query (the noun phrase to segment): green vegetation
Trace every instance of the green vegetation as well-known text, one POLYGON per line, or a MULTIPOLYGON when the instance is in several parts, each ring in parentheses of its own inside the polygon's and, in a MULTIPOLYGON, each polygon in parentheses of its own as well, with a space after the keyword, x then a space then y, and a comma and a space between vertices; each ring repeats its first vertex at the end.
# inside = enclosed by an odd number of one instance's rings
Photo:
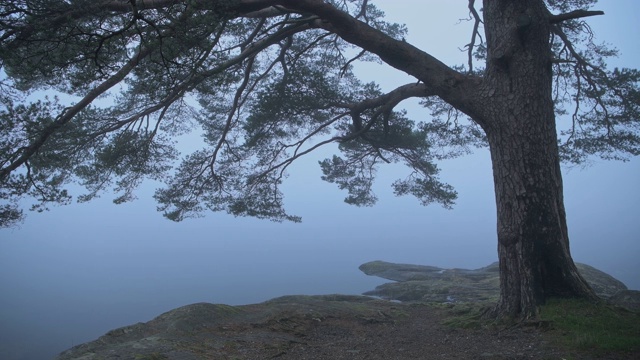
MULTIPOLYGON (((580 299, 564 299, 552 298, 540 309, 540 313, 537 319, 520 323, 521 326, 534 326, 546 330, 549 337, 555 345, 563 348, 570 352, 588 353, 597 355, 623 353, 640 353, 640 313, 609 305, 603 302, 596 303, 591 301, 580 299)), ((498 323, 486 316, 489 310, 488 303, 460 303, 458 304, 445 304, 439 305, 446 307, 449 317, 442 323, 455 328, 472 329, 496 329, 513 326, 513 323, 498 323)))
POLYGON ((540 320, 544 322, 550 322, 554 336, 559 344, 573 350, 583 351, 587 350, 593 353, 626 352, 640 352, 640 314, 619 308, 613 307, 603 303, 595 303, 584 300, 562 299, 551 299, 541 308, 540 320))
POLYGON ((445 325, 456 328, 473 329, 477 329, 489 327, 497 325, 493 321, 488 319, 485 315, 490 311, 490 302, 484 302, 477 303, 469 302, 464 302, 466 303, 446 304, 439 305, 435 304, 431 306, 443 306, 448 308, 449 318, 442 323, 445 325))

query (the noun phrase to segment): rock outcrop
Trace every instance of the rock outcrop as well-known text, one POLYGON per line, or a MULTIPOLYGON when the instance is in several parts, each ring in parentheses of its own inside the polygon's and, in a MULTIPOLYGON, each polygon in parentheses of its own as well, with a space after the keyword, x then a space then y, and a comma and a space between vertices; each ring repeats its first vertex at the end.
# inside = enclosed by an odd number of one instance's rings
POLYGON ((614 304, 618 305, 633 311, 640 311, 640 291, 636 290, 622 290, 617 293, 610 298, 609 297, 609 301, 614 304))
MULTIPOLYGON (((497 262, 485 267, 473 270, 463 269, 447 269, 431 266, 389 263, 382 261, 374 261, 360 265, 360 270, 369 275, 384 278, 396 282, 380 285, 374 290, 364 293, 367 295, 379 297, 387 300, 433 302, 463 302, 496 301, 499 295, 499 270, 497 262)), ((640 296, 638 291, 628 290, 624 283, 605 273, 586 264, 576 263, 579 271, 599 296, 623 307, 633 308, 639 304, 640 296)))
MULTIPOLYGON (((408 321, 424 307, 411 301, 426 302, 492 301, 497 298, 499 287, 497 264, 474 270, 458 269, 446 269, 430 266, 395 264, 379 261, 362 264, 360 269, 367 274, 395 281, 381 286, 365 294, 408 303, 402 304, 392 301, 379 300, 369 296, 328 295, 322 296, 286 296, 258 304, 238 306, 203 303, 194 304, 171 310, 146 323, 140 323, 113 330, 94 341, 76 346, 60 354, 55 360, 87 360, 110 359, 164 360, 226 359, 299 358, 289 353, 304 344, 303 348, 324 351, 321 345, 310 342, 310 334, 323 335, 333 339, 343 333, 357 334, 376 324, 394 328, 402 321, 412 323, 418 330, 412 328, 406 331, 414 337, 414 332, 426 331, 423 321, 408 321)), ((578 268, 599 295, 631 309, 640 309, 640 292, 627 290, 625 284, 590 266, 579 264, 578 268)), ((384 355, 372 357, 363 352, 361 358, 391 358, 384 355)), ((443 307, 429 307, 431 314, 443 307)), ((441 335, 442 330, 434 330, 434 334, 441 335)), ((337 358, 323 355, 315 358, 337 358)), ((485 345, 485 340, 478 340, 478 344, 485 345)), ((348 347, 346 351, 359 351, 348 347)))
POLYGON ((179 359, 184 360, 213 359, 253 359, 274 358, 293 345, 300 342, 311 329, 329 319, 337 319, 362 323, 384 323, 403 315, 397 308, 397 304, 364 296, 326 295, 322 296, 286 296, 258 304, 238 306, 204 303, 192 304, 169 311, 146 323, 140 323, 112 330, 94 341, 76 346, 58 355, 55 360, 92 360, 115 359, 157 360, 179 359))

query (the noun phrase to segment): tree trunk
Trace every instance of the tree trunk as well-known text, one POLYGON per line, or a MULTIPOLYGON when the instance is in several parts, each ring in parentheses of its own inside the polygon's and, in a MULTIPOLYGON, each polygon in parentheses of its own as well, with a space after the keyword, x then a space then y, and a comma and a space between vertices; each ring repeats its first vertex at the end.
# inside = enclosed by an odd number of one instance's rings
POLYGON ((483 119, 491 151, 497 208, 498 251, 500 266, 501 292, 496 315, 525 318, 534 316, 548 297, 595 297, 594 293, 579 273, 571 257, 564 205, 552 90, 551 53, 549 46, 550 27, 544 1, 484 0, 485 28, 488 52, 483 119))
POLYGON ((571 258, 563 199, 563 190, 553 118, 540 113, 516 112, 513 117, 506 116, 516 126, 506 127, 489 135, 494 176, 497 210, 498 251, 500 266, 501 294, 496 310, 500 316, 517 317, 531 317, 537 314, 538 306, 544 304, 546 299, 553 296, 568 297, 594 297, 590 288, 578 272, 571 258))

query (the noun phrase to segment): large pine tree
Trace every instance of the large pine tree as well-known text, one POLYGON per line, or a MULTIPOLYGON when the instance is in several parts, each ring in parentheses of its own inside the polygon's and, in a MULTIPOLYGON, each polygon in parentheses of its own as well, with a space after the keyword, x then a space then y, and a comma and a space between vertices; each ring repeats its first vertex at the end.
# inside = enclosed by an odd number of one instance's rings
POLYGON ((17 202, 26 196, 36 199, 36 210, 51 202, 66 203, 71 199, 64 186, 73 180, 88 190, 79 200, 86 202, 110 186, 120 193, 115 202, 129 201, 142 179, 159 179, 167 184, 154 195, 166 217, 177 221, 207 209, 276 220, 300 220, 285 211, 279 187, 290 163, 325 144, 339 143, 342 154, 322 162, 323 178, 348 191, 347 202, 367 206, 376 201, 370 189, 378 164, 401 161, 413 170, 412 175, 393 184, 396 194, 414 194, 424 204, 437 202, 450 207, 456 196, 454 189, 438 180, 437 160, 461 154, 470 146, 489 144, 493 166, 498 218, 498 247, 501 275, 501 297, 495 313, 501 316, 535 317, 538 306, 551 296, 595 297, 578 272, 570 256, 560 168, 560 161, 580 162, 592 155, 618 159, 640 154, 638 70, 606 68, 605 59, 617 53, 593 42, 585 18, 603 13, 589 10, 595 0, 485 0, 483 6, 469 0, 468 7, 474 27, 468 49, 467 67, 451 67, 403 40, 404 27, 384 22, 384 14, 367 0, 68 0, 16 0, 0 4, 0 56, 3 73, 0 97, 0 225, 8 226, 23 218, 17 202), (414 77, 415 81, 384 94, 377 85, 359 81, 351 71, 357 61, 381 61, 414 77), (177 153, 173 139, 189 131, 202 131, 207 146, 182 158, 174 169, 177 153), (420 98, 432 116, 428 122, 410 121, 396 106, 407 98, 420 98), (53 98, 29 101, 41 90, 63 94, 74 102, 64 105, 53 98), (573 127, 558 134, 556 116, 571 116, 573 127), (109 107, 95 101, 108 98, 109 107))

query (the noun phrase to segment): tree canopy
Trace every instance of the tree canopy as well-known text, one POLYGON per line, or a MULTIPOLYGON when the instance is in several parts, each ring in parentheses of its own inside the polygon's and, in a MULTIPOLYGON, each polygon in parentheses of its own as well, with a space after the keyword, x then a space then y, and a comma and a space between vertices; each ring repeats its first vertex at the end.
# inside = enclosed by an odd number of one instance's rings
MULTIPOLYGON (((226 0, 212 1, 190 0, 17 0, 0 4, 0 89, 0 225, 8 226, 22 219, 21 201, 25 198, 36 200, 31 209, 41 210, 51 203, 69 203, 72 199, 65 186, 79 182, 87 191, 76 200, 88 201, 111 187, 118 193, 115 203, 133 200, 136 187, 145 179, 158 180, 166 184, 154 194, 165 217, 178 221, 211 210, 275 220, 301 220, 285 211, 280 186, 291 163, 325 144, 338 143, 341 154, 320 162, 324 179, 347 191, 346 203, 371 206, 376 200, 371 188, 379 164, 402 162, 413 171, 393 184, 396 195, 414 194, 423 204, 438 203, 450 208, 456 199, 455 189, 439 180, 437 161, 464 154, 487 143, 486 130, 495 126, 475 95, 492 91, 485 80, 487 56, 499 63, 510 56, 507 49, 489 49, 483 29, 487 25, 482 8, 472 0, 468 2, 469 19, 475 26, 467 45, 468 63, 452 67, 404 41, 405 27, 385 21, 384 14, 368 0, 226 0), (377 84, 361 82, 352 72, 354 64, 361 61, 382 62, 416 77, 416 81, 384 93, 377 84), (182 156, 176 147, 178 137, 191 132, 201 133, 205 144, 201 149, 182 156), (412 120, 397 106, 407 98, 419 98, 429 116, 423 121, 412 120)), ((640 154, 638 70, 606 68, 606 59, 618 53, 604 44, 596 43, 584 17, 601 14, 589 9, 596 0, 545 1, 551 26, 549 71, 553 72, 553 97, 556 115, 571 118, 571 126, 558 132, 561 159, 581 164, 594 155, 609 159, 623 159, 640 154)), ((532 19, 525 16, 517 19, 516 31, 522 35, 532 19)))

